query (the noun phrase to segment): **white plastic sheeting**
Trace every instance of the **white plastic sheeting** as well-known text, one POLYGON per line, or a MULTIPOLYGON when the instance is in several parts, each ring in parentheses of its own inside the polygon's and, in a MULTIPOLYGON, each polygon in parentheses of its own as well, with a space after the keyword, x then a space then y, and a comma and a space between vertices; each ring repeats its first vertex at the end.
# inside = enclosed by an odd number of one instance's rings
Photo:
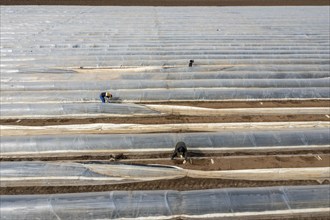
POLYGON ((159 101, 178 100, 270 99, 313 99, 330 98, 328 86, 330 77, 329 68, 329 11, 327 7, 150 7, 67 7, 63 6, 43 7, 21 7, 5 6, 1 9, 1 102, 97 102, 100 91, 109 90, 122 100, 135 102, 153 100, 159 101), (189 60, 195 60, 193 67, 188 67, 189 60))
POLYGON ((292 129, 330 128, 330 122, 325 122, 319 121, 317 122, 266 122, 234 123, 199 123, 177 124, 160 124, 156 125, 144 124, 120 124, 104 123, 84 124, 62 125, 38 126, 3 125, 0 125, 0 136, 12 136, 35 135, 39 135, 70 134, 114 134, 118 133, 122 134, 129 133, 127 134, 150 133, 179 132, 198 132, 202 131, 207 132, 233 131, 253 129, 254 131, 259 130, 269 130, 292 129))
POLYGON ((35 115, 40 116, 50 116, 54 115, 59 117, 63 115, 93 115, 97 114, 102 115, 102 114, 111 115, 155 115, 159 114, 158 112, 150 109, 146 107, 140 105, 130 104, 123 104, 101 103, 64 103, 60 104, 54 103, 32 104, 1 104, 0 113, 3 118, 10 116, 14 117, 17 116, 22 116, 26 117, 35 115))
MULTIPOLYGON (((267 100, 272 99, 330 99, 330 88, 325 87, 315 88, 309 87, 311 88, 253 88, 249 89, 241 88, 237 89, 231 88, 207 88, 185 89, 157 89, 125 90, 109 90, 113 95, 114 99, 137 102, 142 101, 158 101, 201 100, 231 100, 236 99, 240 100, 253 99, 267 100)), ((18 102, 94 102, 99 101, 99 96, 100 92, 90 91, 65 91, 25 91, 21 96, 17 96, 17 91, 5 91, 1 93, 0 101, 8 103, 18 102)))
POLYGON ((295 66, 293 65, 286 65, 278 66, 271 65, 267 66, 202 66, 189 68, 187 67, 141 67, 121 68, 101 69, 93 68, 89 69, 63 70, 59 69, 41 70, 43 69, 28 70, 24 73, 18 75, 19 77, 12 73, 3 73, 1 77, 1 85, 3 85, 7 88, 16 83, 20 83, 31 82, 31 83, 44 82, 49 80, 60 81, 65 84, 69 82, 80 81, 84 82, 89 81, 114 80, 145 80, 149 79, 158 80, 175 80, 220 79, 304 79, 325 78, 330 77, 329 69, 330 69, 329 65, 316 65, 318 66, 304 65, 295 66))
POLYGON ((149 181, 174 179, 186 177, 195 178, 210 178, 221 179, 244 180, 264 181, 315 180, 321 182, 330 179, 330 167, 313 167, 291 168, 255 169, 231 170, 209 171, 183 169, 176 167, 171 167, 151 165, 129 165, 109 163, 101 163, 93 162, 85 163, 63 162, 0 162, 1 168, 0 172, 1 176, 1 180, 0 187, 49 186, 58 186, 118 184, 149 181))
POLYGON ((264 147, 274 148, 279 147, 287 147, 287 148, 299 146, 309 148, 309 149, 316 145, 320 145, 329 147, 330 139, 329 128, 314 128, 312 129, 288 129, 269 131, 239 131, 223 132, 201 133, 174 133, 152 134, 113 134, 91 135, 55 135, 33 136, 23 136, 1 137, 1 156, 12 155, 32 154, 36 156, 40 154, 49 153, 76 153, 80 154, 86 152, 137 151, 158 151, 162 150, 169 151, 173 150, 176 143, 183 140, 187 145, 188 149, 192 150, 196 149, 213 150, 230 149, 251 148, 256 149, 264 147))
POLYGON ((170 89, 185 88, 198 88, 202 87, 205 88, 222 87, 226 88, 230 87, 245 88, 262 88, 273 87, 277 88, 308 87, 328 87, 330 82, 329 79, 325 79, 319 78, 321 79, 244 79, 246 80, 237 79, 225 80, 221 79, 191 80, 187 81, 179 80, 174 81, 154 80, 116 80, 104 82, 103 81, 91 82, 78 81, 70 82, 46 82, 42 83, 38 82, 11 83, 1 84, 1 90, 27 91, 32 90, 32 91, 53 90, 106 90, 110 89, 114 90, 123 89, 150 89, 159 88, 163 89, 166 88, 170 89))
MULTIPOLYGON (((169 115, 200 116, 219 116, 238 115, 242 116, 247 115, 293 115, 297 114, 314 115, 330 115, 330 107, 309 107, 303 108, 299 107, 277 108, 234 108, 219 109, 172 105, 153 105, 151 104, 140 106, 129 104, 124 104, 82 103, 63 103, 59 104, 51 103, 33 104, 19 103, 14 103, 10 104, 2 104, 2 108, 0 108, 1 119, 19 119, 36 118, 40 119, 55 118, 90 118, 106 116, 130 117, 139 116, 169 115)), ((186 124, 182 126, 190 126, 186 124)))
POLYGON ((297 107, 287 107, 281 108, 283 107, 273 108, 222 108, 216 109, 212 108, 196 107, 189 106, 171 105, 148 104, 143 106, 145 106, 153 110, 158 111, 164 113, 176 115, 189 115, 202 116, 206 115, 211 116, 239 115, 266 115, 283 114, 287 115, 294 114, 321 114, 325 115, 330 114, 330 107, 303 107, 305 108, 297 107))
POLYGON ((40 186, 85 185, 112 184, 120 184, 125 183, 149 181, 161 179, 170 179, 184 177, 185 173, 184 170, 169 167, 155 166, 131 165, 98 163, 94 162, 86 163, 54 162, 0 162, 1 168, 0 174, 2 179, 1 183, 1 187, 16 186, 40 186))
POLYGON ((20 219, 24 220, 37 219, 43 219, 47 220, 56 219, 101 219, 150 218, 154 219, 187 218, 218 218, 222 217, 267 216, 286 215, 322 214, 326 216, 329 211, 329 203, 330 189, 328 185, 294 186, 272 187, 244 188, 229 188, 179 192, 170 190, 166 191, 121 191, 68 194, 38 195, 5 195, 1 196, 1 219, 20 219))

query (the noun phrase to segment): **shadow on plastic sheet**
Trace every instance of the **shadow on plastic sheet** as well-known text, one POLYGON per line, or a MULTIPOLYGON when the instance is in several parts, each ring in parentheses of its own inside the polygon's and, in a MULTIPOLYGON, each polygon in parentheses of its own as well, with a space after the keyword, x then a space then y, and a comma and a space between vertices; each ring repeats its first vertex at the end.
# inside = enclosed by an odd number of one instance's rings
POLYGON ((123 102, 121 98, 119 97, 113 97, 111 101, 113 103, 122 103, 123 102))

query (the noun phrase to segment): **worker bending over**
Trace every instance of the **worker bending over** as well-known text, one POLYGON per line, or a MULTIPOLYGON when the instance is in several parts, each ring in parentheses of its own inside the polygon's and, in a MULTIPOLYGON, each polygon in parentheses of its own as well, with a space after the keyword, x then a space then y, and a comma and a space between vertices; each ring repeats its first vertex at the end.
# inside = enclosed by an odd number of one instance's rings
POLYGON ((184 159, 184 163, 186 162, 187 158, 187 148, 184 142, 178 142, 175 147, 175 149, 171 158, 172 161, 176 156, 183 158, 181 157, 184 157, 185 161, 184 159))
POLYGON ((110 103, 112 99, 112 94, 109 92, 102 92, 99 97, 100 97, 100 98, 102 102, 103 103, 107 103, 105 102, 110 103))

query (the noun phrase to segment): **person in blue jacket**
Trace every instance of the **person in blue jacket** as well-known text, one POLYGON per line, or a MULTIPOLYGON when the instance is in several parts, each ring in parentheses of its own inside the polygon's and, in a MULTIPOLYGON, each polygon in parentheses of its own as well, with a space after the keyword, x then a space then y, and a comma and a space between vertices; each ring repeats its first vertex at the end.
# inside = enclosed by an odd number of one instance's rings
POLYGON ((100 97, 100 98, 102 102, 103 103, 107 103, 105 102, 110 103, 112 99, 112 94, 109 92, 102 92, 99 97, 100 97))

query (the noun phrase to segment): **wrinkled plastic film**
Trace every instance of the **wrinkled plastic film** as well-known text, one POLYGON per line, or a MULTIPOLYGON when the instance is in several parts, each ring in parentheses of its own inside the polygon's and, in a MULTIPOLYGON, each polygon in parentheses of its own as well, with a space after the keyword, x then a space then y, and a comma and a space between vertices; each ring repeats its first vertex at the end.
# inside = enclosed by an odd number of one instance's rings
POLYGON ((34 104, 17 104, 2 104, 0 109, 0 113, 2 117, 11 116, 23 116, 43 115, 47 116, 58 115, 92 114, 100 114, 135 115, 158 115, 159 113, 143 106, 132 104, 123 104, 101 103, 73 103, 75 104, 67 103, 58 104, 54 103, 34 104))
MULTIPOLYGON (((164 101, 173 100, 171 101, 180 100, 220 100, 243 99, 284 99, 295 98, 299 99, 318 98, 322 99, 330 98, 330 89, 325 87, 320 88, 266 88, 238 89, 218 88, 206 89, 202 88, 190 89, 173 89, 169 90, 165 89, 153 89, 131 90, 108 90, 113 93, 114 100, 115 99, 130 101, 164 101)), ((94 102, 99 101, 99 92, 91 91, 85 90, 87 91, 72 91, 32 92, 28 91, 24 92, 24 95, 18 98, 14 95, 18 92, 6 91, 2 92, 1 97, 1 102, 87 102, 85 101, 94 102)))
POLYGON ((65 163, 54 163, 32 162, 1 162, 1 168, 0 173, 2 178, 11 177, 31 177, 51 175, 54 176, 79 176, 98 177, 102 176, 102 175, 89 171, 82 165, 78 163, 73 164, 65 163))
POLYGON ((248 212, 261 216, 266 215, 269 213, 297 211, 304 213, 314 209, 325 212, 329 206, 329 197, 330 191, 327 185, 310 186, 295 186, 273 187, 243 188, 217 189, 177 192, 179 191, 119 191, 88 193, 72 194, 1 196, 1 219, 34 219, 38 217, 44 219, 108 219, 154 217, 178 217, 182 215, 196 217, 211 214, 218 217, 224 217, 223 214, 238 214, 248 212))
POLYGON ((150 181, 164 179, 173 179, 185 177, 185 171, 183 170, 170 167, 154 166, 140 166, 117 164, 85 163, 73 163, 41 162, 0 162, 1 168, 2 168, 0 172, 2 180, 1 183, 1 187, 48 186, 58 187, 61 186, 94 185, 115 184, 119 184, 150 181))
POLYGON ((126 89, 149 89, 158 88, 162 89, 167 88, 171 89, 186 88, 198 88, 202 87, 204 88, 221 87, 226 88, 230 87, 245 88, 267 88, 271 87, 280 88, 285 88, 316 87, 328 87, 329 83, 329 79, 258 79, 260 80, 252 79, 247 79, 243 81, 241 79, 223 80, 192 80, 186 81, 178 80, 174 81, 144 80, 137 80, 109 81, 105 82, 101 81, 95 82, 47 82, 39 83, 35 82, 13 83, 1 83, 1 90, 6 91, 26 91, 33 90, 31 91, 54 90, 106 90, 113 89, 111 90, 126 89))
POLYGON ((173 179, 185 177, 186 173, 184 170, 171 167, 134 165, 95 163, 76 163, 64 162, 60 163, 56 162, 0 162, 1 168, 0 174, 2 179, 0 187, 5 187, 36 186, 54 186, 91 185, 114 184, 141 182, 164 179, 173 179))
POLYGON ((81 80, 81 75, 71 70, 94 68, 93 73, 99 68, 118 68, 120 75, 112 70, 111 74, 86 77, 93 81, 120 79, 150 79, 150 76, 138 73, 139 69, 154 74, 151 79, 195 79, 207 77, 218 78, 280 78, 329 77, 329 12, 327 7, 248 7, 207 7, 197 8, 193 7, 175 8, 158 7, 154 8, 144 7, 107 7, 97 8, 55 6, 51 7, 21 7, 3 6, 1 10, 1 40, 2 80, 17 81, 49 79, 66 80, 81 80), (130 75, 121 71, 128 67, 133 68, 130 75), (48 75, 46 78, 34 76, 37 72, 48 75), (189 68, 188 63, 191 58, 195 60, 193 67, 189 68), (246 76, 245 71, 251 71, 246 76))
POLYGON ((104 163, 96 162, 83 163, 73 162, 23 162, 1 162, 1 183, 1 187, 16 187, 49 186, 57 187, 64 186, 119 184, 140 182, 177 179, 185 177, 194 178, 206 178, 236 180, 261 181, 277 181, 310 180, 322 181, 330 178, 330 168, 325 167, 301 168, 283 168, 261 169, 228 170, 216 171, 212 171, 192 170, 175 167, 169 167, 158 165, 130 165, 102 162, 104 163))
POLYGON ((177 142, 183 141, 187 144, 188 148, 192 150, 196 148, 205 148, 217 150, 224 148, 229 148, 233 149, 238 148, 250 147, 258 149, 258 147, 264 147, 303 146, 322 145, 329 146, 330 140, 330 136, 328 127, 323 129, 305 129, 273 131, 248 131, 201 133, 186 133, 142 134, 115 134, 93 135, 55 135, 34 136, 24 137, 20 136, 12 137, 1 137, 1 153, 4 155, 8 153, 13 153, 18 154, 21 152, 36 154, 48 152, 72 152, 89 151, 91 152, 120 150, 124 151, 137 150, 172 150, 177 142))
POLYGON ((105 70, 100 70, 96 69, 88 70, 92 73, 65 72, 65 71, 54 74, 51 70, 24 70, 27 72, 16 74, 20 77, 15 77, 14 73, 2 73, 1 81, 5 85, 11 86, 11 81, 14 85, 15 82, 24 84, 26 82, 38 84, 51 80, 54 81, 60 81, 64 83, 64 85, 76 81, 80 81, 84 82, 89 81, 116 80, 145 80, 149 79, 158 80, 182 80, 187 79, 191 80, 212 79, 306 79, 323 78, 330 77, 329 69, 330 70, 329 65, 318 65, 314 67, 310 65, 300 65, 297 67, 291 65, 279 66, 269 66, 247 66, 243 68, 238 66, 212 67, 205 66, 203 67, 194 67, 190 68, 186 67, 182 68, 175 67, 171 68, 156 68, 154 67, 150 69, 148 67, 142 68, 127 68, 125 71, 121 69, 105 70), (82 73, 84 77, 82 78, 82 73))

